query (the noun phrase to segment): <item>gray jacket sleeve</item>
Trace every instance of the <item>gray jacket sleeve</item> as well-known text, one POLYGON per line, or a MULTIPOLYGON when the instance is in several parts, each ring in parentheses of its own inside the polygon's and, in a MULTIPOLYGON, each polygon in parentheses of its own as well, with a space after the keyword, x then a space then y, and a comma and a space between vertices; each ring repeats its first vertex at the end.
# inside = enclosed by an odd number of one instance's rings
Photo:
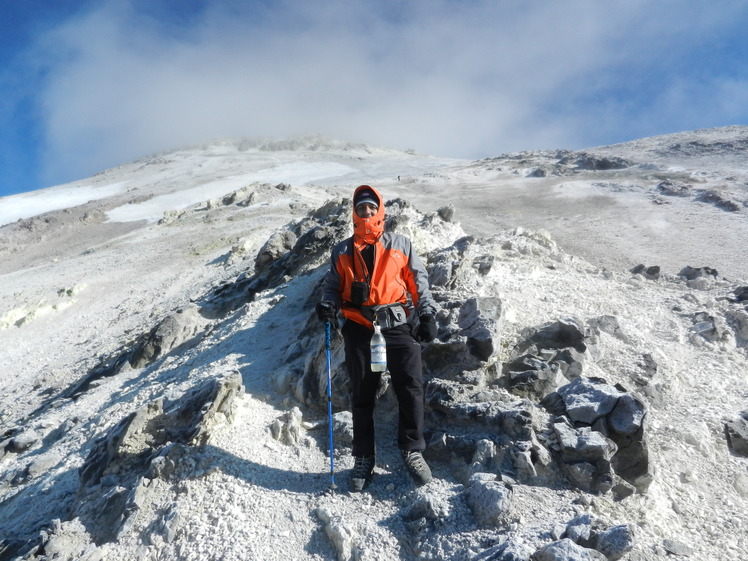
POLYGON ((343 249, 341 243, 332 250, 330 262, 330 266, 323 280, 322 291, 322 300, 334 302, 339 309, 342 304, 342 298, 340 285, 341 279, 336 267, 339 254, 343 249))
POLYGON ((418 294, 418 302, 417 311, 419 315, 426 314, 435 315, 437 310, 436 305, 429 287, 428 274, 425 265, 414 249, 412 243, 409 243, 408 258, 408 264, 415 282, 418 294))

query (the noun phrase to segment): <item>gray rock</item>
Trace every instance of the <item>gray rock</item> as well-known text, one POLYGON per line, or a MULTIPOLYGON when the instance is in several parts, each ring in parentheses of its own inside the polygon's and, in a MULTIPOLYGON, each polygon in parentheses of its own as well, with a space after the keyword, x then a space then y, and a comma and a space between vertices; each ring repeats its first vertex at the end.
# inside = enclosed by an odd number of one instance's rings
POLYGON ((592 328, 611 335, 624 342, 628 342, 628 337, 623 332, 621 328, 617 317, 610 315, 603 315, 588 321, 588 323, 592 328))
POLYGON ((726 315, 731 320, 731 324, 734 330, 736 335, 742 343, 748 342, 748 310, 742 308, 728 309, 726 315))
POLYGON ((553 428, 558 440, 559 453, 564 471, 571 481, 580 488, 588 491, 604 493, 610 490, 614 483, 614 474, 612 470, 610 459, 617 450, 615 443, 601 434, 586 427, 575 429, 564 423, 554 423, 553 428))
POLYGON ((321 507, 316 510, 317 515, 324 525, 325 532, 336 550, 339 561, 351 561, 358 558, 358 548, 356 544, 357 536, 354 530, 349 527, 345 522, 343 517, 332 513, 326 507, 321 507))
POLYGON ((429 285, 432 287, 446 287, 449 283, 451 279, 453 268, 452 263, 447 261, 441 261, 443 262, 434 263, 429 269, 429 285))
POLYGON ((461 383, 439 379, 432 379, 426 383, 426 403, 435 411, 448 415, 450 422, 467 427, 485 426, 494 430, 500 429, 509 436, 521 440, 529 440, 531 436, 532 413, 527 402, 517 401, 508 402, 495 390, 474 389, 461 383))
POLYGON ((644 403, 631 394, 627 393, 621 395, 616 405, 608 417, 608 424, 612 432, 624 435, 633 435, 637 433, 643 425, 646 414, 646 408, 644 403))
POLYGON ((579 378, 568 384, 559 388, 558 393, 562 398, 566 407, 567 415, 575 422, 591 425, 599 418, 607 415, 613 410, 622 394, 615 388, 597 379, 589 379, 579 378))
POLYGON ((688 280, 694 280, 700 278, 706 278, 710 277, 715 278, 718 276, 718 271, 709 267, 702 267, 696 268, 689 266, 684 267, 677 275, 688 280))
MULTIPOLYGON (((617 450, 612 458, 605 458, 611 461, 616 473, 642 491, 646 490, 653 478, 649 465, 648 454, 644 432, 644 422, 646 418, 646 409, 644 403, 633 395, 611 386, 598 379, 586 379, 580 378, 561 388, 557 392, 564 402, 564 413, 578 425, 590 425, 604 433, 615 443, 617 450)), ((582 462, 588 460, 581 457, 582 462)), ((609 483, 606 478, 605 486, 609 483)))
POLYGON ((483 526, 495 526, 501 523, 510 512, 513 491, 502 482, 498 481, 486 481, 474 478, 466 491, 466 501, 478 523, 483 526))
POLYGON ((601 553, 593 549, 585 548, 573 542, 572 540, 566 538, 547 545, 541 548, 532 555, 532 561, 607 561, 607 558, 601 553))
POLYGON ((665 550, 669 553, 673 555, 680 556, 689 556, 693 554, 693 548, 687 545, 682 543, 675 540, 668 539, 664 539, 662 543, 665 550))
POLYGON ((40 457, 30 463, 27 469, 28 478, 35 478, 49 471, 58 463, 57 459, 50 457, 40 457))
POLYGON ((737 474, 733 483, 733 487, 740 497, 748 498, 748 474, 737 474))
POLYGON ((533 551, 531 547, 525 544, 517 542, 509 538, 508 540, 500 544, 485 550, 472 558, 472 561, 530 561, 533 551))
POLYGON ((724 339, 726 332, 726 325, 719 319, 705 312, 698 312, 692 316, 692 325, 688 331, 694 335, 697 335, 711 342, 717 342, 724 339))
POLYGON ((633 549, 635 542, 635 527, 630 524, 625 524, 613 527, 603 532, 598 533, 594 539, 594 548, 604 554, 609 561, 615 561, 621 558, 633 549))
POLYGON ((477 473, 484 475, 489 475, 485 473, 493 467, 494 460, 497 454, 496 446, 493 441, 486 439, 479 439, 475 444, 475 450, 470 462, 470 466, 471 472, 475 475, 477 473))
POLYGON ((296 236, 292 231, 285 230, 272 235, 259 251, 255 259, 255 265, 257 270, 261 270, 279 258, 292 248, 297 241, 296 236))
POLYGON ((198 335, 204 327, 204 321, 201 317, 197 306, 190 305, 175 312, 164 319, 146 335, 142 337, 134 349, 129 361, 133 368, 141 368, 151 363, 160 357, 188 343, 195 344, 198 339, 198 335))
POLYGON ((31 430, 27 430, 10 439, 10 440, 6 446, 6 451, 18 454, 27 451, 40 442, 40 436, 31 430))
POLYGON ((454 380, 465 381, 466 373, 483 372, 487 379, 488 368, 483 361, 471 353, 466 336, 456 333, 450 336, 446 341, 435 340, 423 348, 422 355, 425 371, 432 376, 448 380, 454 380))
POLYGON ((729 449, 734 453, 743 456, 748 456, 748 410, 742 412, 740 418, 725 423, 724 427, 729 449))
POLYGON ((638 264, 629 271, 633 274, 638 274, 650 280, 658 280, 660 277, 660 266, 652 266, 648 267, 642 264, 638 264))
POLYGON ((735 212, 740 210, 740 205, 733 201, 727 198, 721 193, 715 190, 706 190, 696 197, 697 201, 709 203, 723 210, 730 212, 735 212))
POLYGON ((524 355, 505 365, 506 375, 506 382, 509 389, 516 394, 533 398, 541 399, 558 388, 565 380, 557 364, 551 364, 533 355, 524 355))
POLYGON ((341 411, 333 415, 333 431, 336 447, 351 447, 353 438, 353 426, 352 413, 349 411, 341 411))
POLYGON ((631 496, 637 492, 636 487, 624 481, 619 481, 613 486, 612 491, 615 499, 619 501, 623 500, 631 496))
POLYGON ((580 322, 572 318, 568 318, 549 323, 537 328, 528 329, 526 334, 528 335, 525 346, 529 346, 533 345, 539 349, 560 349, 570 347, 575 348, 581 352, 586 350, 584 329, 581 326, 580 322))
MULTIPOLYGON (((484 455, 487 451, 488 447, 480 444, 483 438, 467 435, 458 435, 450 434, 440 431, 433 434, 429 440, 428 445, 424 453, 425 456, 429 459, 447 463, 455 460, 459 460, 470 465, 476 461, 486 460, 486 468, 491 468, 492 464, 489 460, 488 456, 484 455)), ((492 479, 496 479, 496 475, 490 474, 493 475, 492 479)))
POLYGON ((222 197, 221 202, 224 206, 228 206, 234 204, 245 206, 252 203, 256 195, 254 191, 252 191, 250 187, 244 187, 228 194, 222 197))
POLYGON ((473 260, 472 266, 480 275, 484 276, 488 274, 492 268, 495 260, 495 257, 492 255, 483 255, 478 257, 473 260))
POLYGON ((525 480, 535 478, 537 475, 537 471, 532 460, 532 445, 530 442, 522 441, 516 443, 510 450, 510 456, 515 470, 518 474, 521 480, 525 480))
POLYGON ((572 380, 581 376, 584 368, 585 355, 572 347, 555 351, 549 361, 553 365, 557 366, 567 380, 572 380))
POLYGON ((454 217, 455 209, 453 205, 446 205, 448 206, 441 207, 437 210, 437 214, 443 221, 448 222, 452 222, 454 217))
POLYGON ((304 436, 305 431, 302 425, 302 420, 303 416, 301 411, 298 407, 294 407, 293 409, 282 414, 280 418, 276 419, 271 426, 271 434, 277 440, 287 445, 293 446, 298 445, 304 436))
POLYGON ((559 159, 558 164, 566 166, 572 166, 578 170, 601 171, 619 169, 624 169, 633 165, 632 163, 622 158, 614 156, 601 156, 587 152, 575 152, 571 151, 566 153, 559 159))
POLYGON ((565 533, 565 537, 580 545, 585 544, 589 541, 592 534, 592 517, 588 514, 583 514, 576 517, 567 523, 565 533))
POLYGON ((480 360, 487 361, 500 347, 500 343, 503 309, 501 300, 497 297, 477 297, 466 300, 460 311, 458 325, 463 335, 467 337, 467 345, 470 352, 480 360))
POLYGON ((691 189, 690 185, 670 180, 671 179, 666 179, 657 185, 657 190, 661 192, 663 195, 685 197, 691 195, 691 189))
POLYGON ((630 436, 614 434, 610 436, 618 446, 618 450, 612 460, 612 464, 616 473, 639 490, 645 492, 654 479, 654 475, 650 469, 649 456, 645 433, 642 427, 636 434, 630 436))

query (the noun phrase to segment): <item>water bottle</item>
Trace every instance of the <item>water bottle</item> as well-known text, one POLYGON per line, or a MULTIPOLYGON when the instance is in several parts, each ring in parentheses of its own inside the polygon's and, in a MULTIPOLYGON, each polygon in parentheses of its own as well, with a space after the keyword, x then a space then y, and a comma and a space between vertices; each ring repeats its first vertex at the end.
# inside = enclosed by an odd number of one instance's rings
POLYGON ((374 328, 374 333, 370 341, 371 359, 371 368, 373 372, 383 372, 387 369, 386 346, 386 342, 379 325, 375 323, 374 328))

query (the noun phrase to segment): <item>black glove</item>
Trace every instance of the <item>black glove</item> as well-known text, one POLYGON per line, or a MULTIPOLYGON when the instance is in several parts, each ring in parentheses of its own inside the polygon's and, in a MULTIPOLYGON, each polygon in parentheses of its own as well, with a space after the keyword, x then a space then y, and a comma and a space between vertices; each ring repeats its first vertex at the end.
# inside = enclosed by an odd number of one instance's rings
POLYGON ((419 316, 420 323, 417 334, 420 341, 427 342, 433 341, 436 338, 438 329, 434 316, 430 314, 424 314, 419 316))
POLYGON ((337 328, 337 307, 334 302, 328 301, 321 301, 316 306, 316 312, 318 317, 323 323, 330 322, 333 328, 337 328))

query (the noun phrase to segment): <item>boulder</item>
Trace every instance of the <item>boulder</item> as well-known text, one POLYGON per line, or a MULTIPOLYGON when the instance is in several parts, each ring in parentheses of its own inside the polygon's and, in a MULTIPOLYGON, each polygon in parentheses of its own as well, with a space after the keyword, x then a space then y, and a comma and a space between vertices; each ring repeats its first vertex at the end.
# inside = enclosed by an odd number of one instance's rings
POLYGON ((692 555, 694 551, 693 547, 678 541, 670 539, 664 539, 662 543, 665 550, 670 554, 676 556, 680 556, 687 557, 692 555))
POLYGON ((530 354, 519 357, 504 366, 507 386, 513 393, 532 398, 541 399, 559 387, 565 380, 557 363, 550 363, 530 354))
POLYGON ((458 325, 463 335, 467 337, 467 345, 470 352, 480 360, 486 361, 500 348, 501 326, 503 311, 501 300, 497 297, 477 297, 467 299, 460 310, 458 325))
POLYGON ((671 196, 676 196, 683 197, 690 196, 691 192, 691 187, 687 184, 676 182, 669 179, 666 179, 657 185, 657 190, 664 195, 671 196))
POLYGON ((593 549, 586 548, 579 545, 567 538, 551 543, 541 548, 534 553, 532 557, 532 561, 607 561, 605 555, 593 549))
POLYGON ((302 422, 303 416, 301 411, 298 407, 294 407, 293 409, 282 414, 280 418, 276 419, 271 425, 271 435, 277 440, 287 445, 294 446, 298 445, 305 435, 305 431, 302 422))
MULTIPOLYGON (((616 447, 615 454, 608 458, 616 474, 641 490, 645 490, 651 482, 653 477, 650 471, 649 459, 644 430, 644 425, 647 412, 644 402, 634 395, 607 384, 603 380, 579 378, 545 398, 542 404, 554 414, 568 417, 576 427, 591 428, 613 442, 616 447)), ((586 470, 577 469, 572 473, 586 481, 586 470)))
POLYGON ((635 543, 635 526, 630 524, 624 524, 615 526, 597 534, 594 538, 594 548, 604 554, 609 561, 616 561, 632 550, 635 543))
POLYGON ((692 325, 689 329, 689 333, 693 336, 698 336, 710 342, 717 342, 727 340, 731 335, 730 330, 722 319, 714 316, 706 312, 698 312, 691 317, 692 325))
POLYGON ((438 216, 445 222, 452 222, 454 218, 455 210, 454 206, 452 204, 442 207, 440 207, 437 211, 438 216))
POLYGON ((337 557, 339 561, 352 561, 359 558, 359 549, 356 544, 358 537, 354 530, 346 524, 343 516, 333 514, 328 508, 321 507, 316 510, 317 516, 323 524, 325 532, 332 543, 337 553, 337 557))
POLYGON ((623 393, 619 398, 615 406, 608 416, 608 426, 611 432, 617 435, 623 435, 630 436, 636 434, 640 430, 643 425, 646 414, 646 409, 644 403, 629 393, 623 393))
POLYGON ((588 321, 588 324, 592 329, 609 334, 622 341, 627 343, 629 340, 622 330, 619 323, 618 318, 612 315, 603 315, 588 321))
POLYGON ((748 456, 748 410, 742 412, 740 417, 735 420, 726 422, 724 427, 729 449, 734 453, 741 456, 748 456))
POLYGON ((466 492, 466 501, 478 523, 483 526, 495 526, 501 523, 511 510, 512 489, 502 482, 494 480, 486 480, 480 477, 473 476, 466 492))
POLYGON ((473 557, 471 561, 530 561, 533 551, 531 547, 525 544, 515 541, 510 538, 501 544, 492 547, 484 551, 473 557))
POLYGON ((572 482, 581 489, 598 493, 606 493, 611 489, 614 483, 614 474, 611 464, 611 459, 617 450, 615 443, 598 432, 586 427, 575 429, 562 422, 553 424, 554 431, 558 444, 558 453, 562 466, 563 471, 572 482))
POLYGON ((141 368, 151 363, 160 357, 186 344, 193 344, 197 341, 205 323, 201 317, 197 306, 191 305, 175 311, 163 320, 146 335, 141 338, 135 347, 130 358, 130 365, 134 368, 141 368))
POLYGON ((296 235, 291 231, 286 230, 272 235, 259 251, 255 259, 256 270, 260 270, 275 261, 293 247, 296 241, 296 235))
POLYGON ((696 268, 689 266, 684 267, 677 275, 687 280, 694 280, 700 278, 706 278, 710 277, 715 278, 718 276, 718 271, 709 267, 704 267, 696 268))
POLYGON ((727 198, 721 193, 715 190, 706 190, 696 197, 697 201, 709 203, 723 210, 730 212, 735 212, 740 210, 740 205, 733 201, 727 198))
POLYGON ((638 264, 629 271, 633 274, 638 274, 649 280, 658 280, 660 277, 660 266, 652 266, 648 267, 642 264, 638 264))
POLYGON ((526 337, 525 342, 517 347, 521 349, 562 349, 570 347, 582 353, 587 350, 586 338, 584 330, 579 321, 572 318, 566 318, 558 321, 545 324, 537 328, 532 328, 523 332, 526 337))
POLYGON ((564 533, 564 537, 568 538, 580 545, 584 545, 588 544, 593 533, 592 523, 593 524, 591 515, 587 514, 583 514, 576 517, 567 523, 566 528, 564 533))
POLYGON ((573 422, 591 425, 601 417, 608 415, 615 408, 622 393, 612 386, 604 383, 598 379, 578 378, 571 383, 559 388, 558 393, 563 400, 566 407, 566 413, 573 422))

